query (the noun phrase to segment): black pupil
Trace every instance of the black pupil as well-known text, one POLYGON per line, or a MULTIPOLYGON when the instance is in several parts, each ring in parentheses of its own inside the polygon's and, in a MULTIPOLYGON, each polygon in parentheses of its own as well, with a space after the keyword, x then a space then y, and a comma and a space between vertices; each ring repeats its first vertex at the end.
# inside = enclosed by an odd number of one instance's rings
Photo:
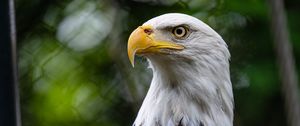
POLYGON ((176 32, 176 34, 181 35, 183 32, 183 30, 181 29, 177 29, 176 32))

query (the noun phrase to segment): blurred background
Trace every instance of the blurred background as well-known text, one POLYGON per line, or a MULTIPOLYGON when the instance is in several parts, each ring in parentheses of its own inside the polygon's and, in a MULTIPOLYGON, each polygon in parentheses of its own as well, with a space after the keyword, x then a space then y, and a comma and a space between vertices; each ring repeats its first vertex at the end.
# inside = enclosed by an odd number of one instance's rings
MULTIPOLYGON (((30 0, 16 0, 16 17, 18 36, 18 63, 20 78, 20 89, 22 126, 112 126, 131 125, 133 122, 149 86, 152 76, 151 70, 147 68, 147 61, 141 57, 137 58, 136 68, 132 68, 127 57, 127 40, 129 35, 135 28, 151 18, 165 13, 176 12, 184 13, 194 16, 208 24, 220 34, 227 43, 232 56, 231 61, 231 75, 235 99, 235 116, 234 125, 239 126, 284 126, 288 124, 284 107, 284 101, 281 91, 281 85, 272 36, 270 10, 270 4, 264 0, 30 0)), ((297 68, 300 68, 300 13, 300 0, 284 0, 290 39, 297 68)))

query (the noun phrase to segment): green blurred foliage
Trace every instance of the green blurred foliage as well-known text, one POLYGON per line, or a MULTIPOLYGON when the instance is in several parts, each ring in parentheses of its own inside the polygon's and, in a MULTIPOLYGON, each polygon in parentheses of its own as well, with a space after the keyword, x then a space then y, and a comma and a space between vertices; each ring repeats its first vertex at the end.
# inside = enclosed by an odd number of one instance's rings
MULTIPOLYGON (((31 1, 16 0, 18 35, 18 45, 22 119, 23 126, 108 126, 131 125, 146 93, 151 79, 151 71, 147 67, 147 61, 139 56, 136 68, 132 69, 128 60, 126 48, 127 39, 131 31, 149 19, 164 13, 177 12, 193 15, 208 24, 218 32, 228 44, 232 55, 231 64, 231 73, 235 98, 235 126, 286 126, 286 118, 284 114, 283 102, 280 90, 280 81, 271 37, 269 7, 267 1, 257 0, 128 0, 67 0, 63 1, 53 0, 35 0, 31 1)), ((285 0, 287 16, 296 62, 298 64, 300 57, 300 18, 298 6, 300 2, 295 0, 285 0)), ((300 68, 299 63, 296 68, 300 68)))

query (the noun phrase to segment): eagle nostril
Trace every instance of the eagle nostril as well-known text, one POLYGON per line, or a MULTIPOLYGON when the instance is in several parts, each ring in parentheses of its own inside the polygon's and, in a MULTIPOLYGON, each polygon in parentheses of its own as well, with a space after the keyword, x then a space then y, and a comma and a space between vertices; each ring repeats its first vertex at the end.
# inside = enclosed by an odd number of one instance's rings
POLYGON ((144 32, 149 35, 153 33, 153 30, 151 29, 144 29, 144 32))

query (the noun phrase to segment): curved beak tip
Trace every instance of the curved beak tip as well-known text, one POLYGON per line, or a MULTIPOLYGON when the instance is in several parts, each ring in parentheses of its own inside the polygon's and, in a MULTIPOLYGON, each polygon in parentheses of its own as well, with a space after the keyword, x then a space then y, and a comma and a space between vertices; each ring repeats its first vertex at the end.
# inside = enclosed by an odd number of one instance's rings
POLYGON ((143 32, 144 30, 140 27, 139 27, 133 31, 129 37, 128 42, 127 49, 128 53, 128 57, 130 62, 132 66, 133 67, 134 67, 134 63, 135 55, 137 50, 144 47, 145 45, 145 40, 146 36, 144 32, 143 32))
POLYGON ((133 55, 129 55, 129 60, 133 68, 134 68, 134 64, 135 54, 131 54, 133 55))

